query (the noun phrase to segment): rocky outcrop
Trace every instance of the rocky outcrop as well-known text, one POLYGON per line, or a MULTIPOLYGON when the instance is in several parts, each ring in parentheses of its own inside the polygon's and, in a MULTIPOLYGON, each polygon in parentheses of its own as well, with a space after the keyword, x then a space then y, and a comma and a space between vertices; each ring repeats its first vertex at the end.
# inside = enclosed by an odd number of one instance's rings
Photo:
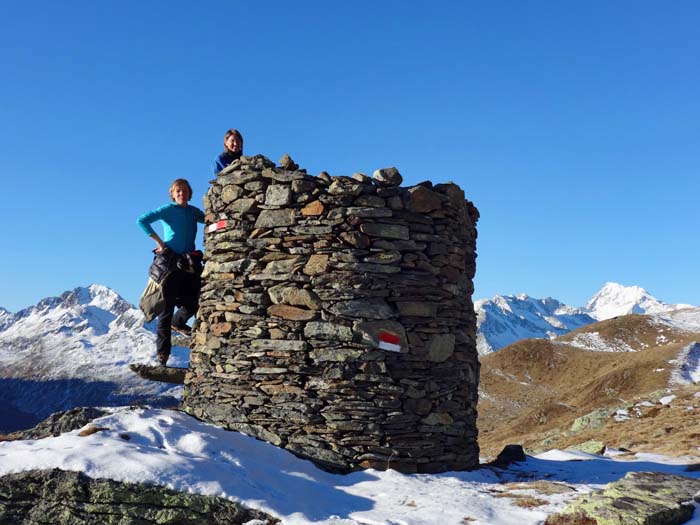
POLYGON ((34 470, 0 477, 0 524, 11 524, 22 523, 26 525, 52 524, 93 525, 118 524, 162 524, 197 525, 205 523, 227 525, 243 524, 257 519, 260 524, 273 524, 279 521, 261 512, 243 508, 240 504, 221 498, 182 493, 162 487, 152 485, 118 482, 105 479, 92 479, 81 473, 54 470, 34 470))
POLYGON ((675 475, 651 472, 634 472, 628 474, 619 481, 608 484, 605 489, 579 498, 567 506, 562 513, 552 516, 546 521, 546 525, 564 525, 568 523, 588 523, 602 525, 679 525, 686 522, 692 517, 694 510, 691 501, 700 490, 700 480, 675 475))
POLYGON ((497 457, 497 458, 489 463, 490 466, 501 468, 506 468, 512 464, 526 461, 527 457, 521 445, 517 444, 512 444, 510 445, 506 445, 497 457))
POLYGON ((457 185, 424 183, 408 188, 399 187, 403 178, 395 167, 377 171, 373 178, 358 173, 351 177, 311 176, 286 157, 279 168, 263 156, 242 157, 216 176, 205 198, 207 221, 205 247, 207 255, 200 305, 183 402, 185 410, 199 418, 258 437, 333 470, 344 471, 361 468, 392 468, 408 472, 433 472, 478 467, 476 412, 479 366, 476 349, 476 324, 472 298, 478 212, 457 185))
POLYGON ((51 415, 31 429, 16 432, 0 436, 0 441, 40 439, 55 436, 81 428, 93 420, 109 413, 102 409, 87 407, 80 407, 65 411, 57 412, 51 415))

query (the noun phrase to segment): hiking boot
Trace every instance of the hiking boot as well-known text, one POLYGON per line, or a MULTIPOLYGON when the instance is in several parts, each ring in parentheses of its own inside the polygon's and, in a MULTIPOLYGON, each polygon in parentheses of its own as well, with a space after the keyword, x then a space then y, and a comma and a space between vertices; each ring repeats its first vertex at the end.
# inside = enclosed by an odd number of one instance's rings
POLYGON ((164 367, 165 367, 169 358, 169 355, 161 354, 157 354, 157 360, 160 365, 164 367))
POLYGON ((175 325, 172 325, 171 328, 174 331, 186 336, 191 336, 192 332, 192 328, 189 326, 185 324, 179 326, 175 325))

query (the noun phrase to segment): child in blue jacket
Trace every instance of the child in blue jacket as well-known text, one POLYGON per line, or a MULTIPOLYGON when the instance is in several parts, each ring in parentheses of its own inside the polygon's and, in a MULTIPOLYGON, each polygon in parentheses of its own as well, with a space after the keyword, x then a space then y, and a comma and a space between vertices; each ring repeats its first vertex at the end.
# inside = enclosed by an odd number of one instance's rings
MULTIPOLYGON (((139 227, 156 242, 157 247, 154 251, 157 257, 170 250, 179 256, 194 252, 198 223, 204 223, 204 214, 202 210, 188 204, 192 195, 191 185, 184 179, 176 179, 170 186, 171 202, 140 216, 137 220, 139 227), (159 220, 163 222, 163 239, 154 231, 151 224, 159 220)), ((197 312, 201 281, 199 271, 191 272, 175 267, 162 284, 165 303, 165 310, 158 317, 156 346, 158 360, 162 365, 166 364, 171 352, 171 330, 174 329, 186 334, 190 334, 190 327, 185 323, 197 312), (175 306, 180 307, 175 314, 175 306)))

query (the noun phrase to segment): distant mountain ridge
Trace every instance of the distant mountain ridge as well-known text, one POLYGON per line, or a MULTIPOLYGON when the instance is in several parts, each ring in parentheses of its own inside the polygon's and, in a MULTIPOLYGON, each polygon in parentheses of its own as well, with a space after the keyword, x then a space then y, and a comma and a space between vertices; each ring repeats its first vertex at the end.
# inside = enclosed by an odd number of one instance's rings
MULTIPOLYGON (((153 362, 155 354, 154 334, 151 326, 145 325, 142 313, 108 287, 100 285, 92 285, 65 292, 61 296, 42 299, 35 305, 13 314, 4 309, 0 309, 0 395, 9 409, 5 413, 16 411, 42 418, 53 412, 82 405, 111 406, 144 402, 155 404, 175 404, 181 388, 142 380, 129 370, 128 364, 153 362)), ((12 421, 0 421, 0 431, 12 430, 12 421)), ((182 366, 183 356, 175 356, 173 362, 182 366)))
MULTIPOLYGON (((181 388, 146 381, 134 375, 128 368, 129 363, 154 362, 154 335, 152 326, 145 325, 142 313, 107 286, 92 285, 68 291, 57 297, 49 297, 16 313, 0 308, 0 396, 6 401, 4 414, 28 414, 41 418, 55 411, 82 405, 105 406, 146 402, 154 404, 175 404, 181 392, 181 388)), ((528 338, 553 338, 600 320, 630 313, 664 313, 689 305, 669 305, 658 300, 639 287, 627 287, 614 283, 607 283, 582 308, 574 308, 552 298, 538 299, 522 294, 518 296, 500 296, 476 302, 478 332, 477 345, 480 354, 488 354, 518 340, 528 338)), ((175 348, 170 364, 187 367, 187 350, 175 348)), ((0 431, 10 430, 3 418, 0 414, 0 431)))
POLYGON ((478 300, 475 304, 477 316, 477 346, 479 354, 484 355, 490 353, 519 340, 529 338, 554 338, 591 323, 633 313, 662 313, 692 306, 683 304, 667 304, 655 298, 640 286, 624 286, 618 283, 608 282, 582 307, 577 308, 566 305, 553 298, 537 299, 523 294, 516 296, 496 296, 491 299, 478 300))

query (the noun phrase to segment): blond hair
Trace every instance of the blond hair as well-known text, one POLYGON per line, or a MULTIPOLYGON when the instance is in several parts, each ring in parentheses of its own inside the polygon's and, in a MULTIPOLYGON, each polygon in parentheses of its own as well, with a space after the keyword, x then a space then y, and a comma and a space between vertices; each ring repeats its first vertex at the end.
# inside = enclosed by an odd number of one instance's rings
POLYGON ((174 180, 170 186, 169 191, 172 200, 174 201, 173 192, 177 187, 183 187, 187 189, 189 193, 189 201, 192 197, 192 189, 188 181, 182 178, 177 178, 179 179, 174 180))

